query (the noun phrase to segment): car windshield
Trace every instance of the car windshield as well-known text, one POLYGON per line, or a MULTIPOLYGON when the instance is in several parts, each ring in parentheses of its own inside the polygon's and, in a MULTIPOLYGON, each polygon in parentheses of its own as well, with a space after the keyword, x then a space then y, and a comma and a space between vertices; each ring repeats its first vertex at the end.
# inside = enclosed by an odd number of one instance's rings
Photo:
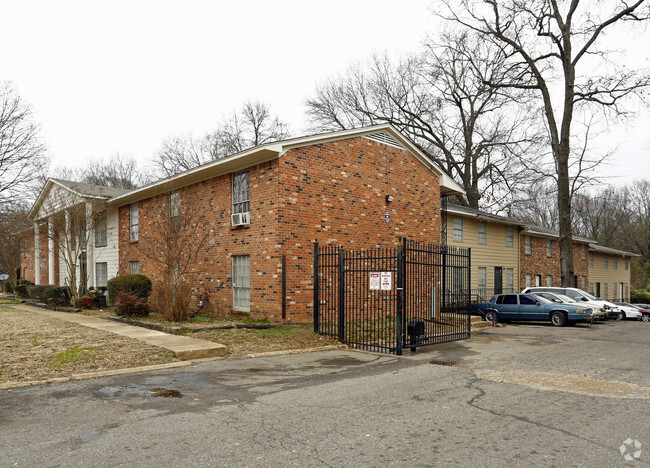
POLYGON ((581 292, 581 294, 587 298, 588 300, 593 301, 598 301, 599 299, 594 296, 590 294, 585 292, 581 292))
POLYGON ((560 294, 555 295, 564 302, 571 303, 575 303, 578 302, 574 299, 568 296, 560 294))
POLYGON ((554 303, 550 300, 546 298, 541 296, 535 295, 535 299, 537 299, 540 303, 545 304, 551 304, 554 303))

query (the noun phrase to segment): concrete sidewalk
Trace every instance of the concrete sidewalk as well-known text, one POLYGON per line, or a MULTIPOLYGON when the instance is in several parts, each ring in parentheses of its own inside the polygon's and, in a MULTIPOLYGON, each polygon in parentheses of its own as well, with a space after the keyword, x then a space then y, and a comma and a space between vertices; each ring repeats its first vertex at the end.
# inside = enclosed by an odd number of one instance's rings
POLYGON ((15 305, 11 308, 19 309, 45 316, 113 333, 142 341, 174 352, 179 359, 186 360, 225 356, 228 351, 225 345, 184 336, 174 335, 144 328, 75 313, 61 312, 24 305, 15 305))

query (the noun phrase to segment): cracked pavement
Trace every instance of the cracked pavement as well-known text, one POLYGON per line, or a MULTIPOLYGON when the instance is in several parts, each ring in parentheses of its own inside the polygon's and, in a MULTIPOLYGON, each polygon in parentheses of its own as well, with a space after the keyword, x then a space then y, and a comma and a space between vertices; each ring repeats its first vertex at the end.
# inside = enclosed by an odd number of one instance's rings
POLYGON ((351 351, 335 351, 251 359, 204 362, 190 367, 0 391, 0 466, 333 466, 650 466, 650 410, 648 365, 650 324, 617 322, 557 329, 546 325, 510 325, 489 329, 470 340, 434 346, 400 357, 351 351), (642 443, 640 458, 626 462, 619 448, 628 437, 642 443), (586 393, 601 385, 598 397, 586 393), (432 362, 456 363, 452 366, 432 362))

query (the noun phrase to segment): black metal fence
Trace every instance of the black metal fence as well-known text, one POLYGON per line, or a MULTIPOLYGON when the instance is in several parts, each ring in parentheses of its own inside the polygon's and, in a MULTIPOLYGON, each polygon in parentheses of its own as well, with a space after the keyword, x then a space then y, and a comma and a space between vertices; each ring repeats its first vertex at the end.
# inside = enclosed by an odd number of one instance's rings
POLYGON ((316 242, 314 252, 314 332, 335 336, 342 342, 367 350, 401 354, 403 349, 468 338, 470 334, 470 318, 468 313, 470 277, 470 250, 402 239, 398 247, 376 248, 361 250, 348 250, 332 245, 320 246, 316 242))

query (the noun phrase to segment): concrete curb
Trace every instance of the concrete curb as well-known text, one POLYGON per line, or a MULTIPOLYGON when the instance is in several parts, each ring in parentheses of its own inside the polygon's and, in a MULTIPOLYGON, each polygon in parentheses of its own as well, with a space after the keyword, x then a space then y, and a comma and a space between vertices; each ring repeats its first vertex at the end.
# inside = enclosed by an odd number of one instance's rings
MULTIPOLYGON (((9 390, 15 388, 21 388, 65 382, 83 380, 111 376, 135 373, 172 368, 184 367, 193 365, 194 361, 178 361, 170 363, 121 369, 117 369, 79 374, 73 374, 67 377, 60 377, 37 381, 19 382, 8 382, 0 384, 0 390, 9 390)), ((210 359, 203 359, 200 361, 206 361, 210 359)))
POLYGON ((294 354, 302 354, 314 352, 335 350, 348 349, 350 348, 346 345, 340 344, 342 345, 330 345, 323 347, 310 348, 276 351, 260 353, 246 355, 244 358, 254 358, 267 357, 287 355, 294 354))

